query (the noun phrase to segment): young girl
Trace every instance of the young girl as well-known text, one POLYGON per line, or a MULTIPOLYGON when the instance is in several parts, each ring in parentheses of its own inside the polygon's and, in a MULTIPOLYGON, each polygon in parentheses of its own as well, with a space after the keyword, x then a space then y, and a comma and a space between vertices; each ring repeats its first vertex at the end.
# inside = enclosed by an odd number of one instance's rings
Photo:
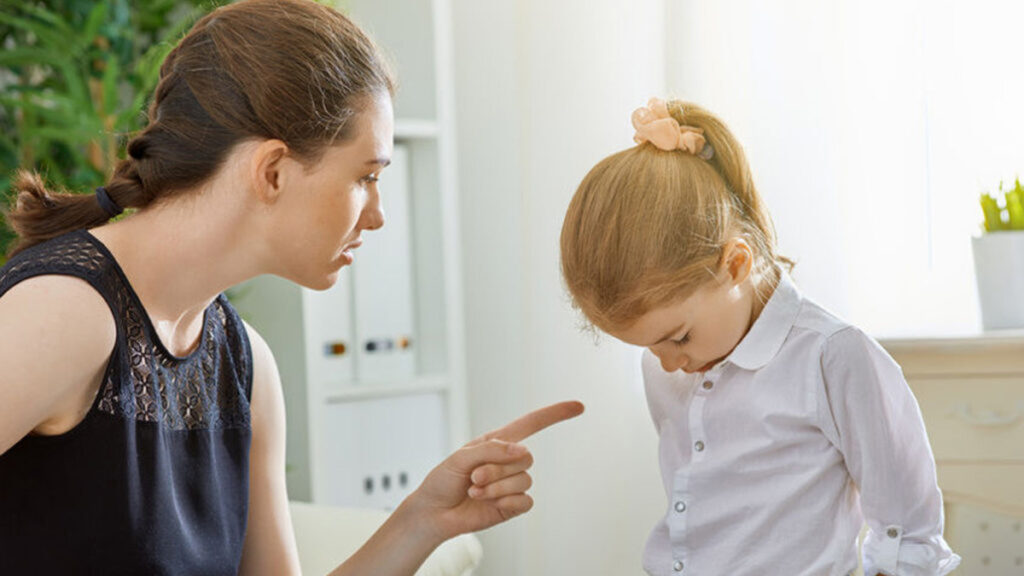
POLYGON ((563 274, 575 303, 594 326, 627 343, 645 347, 642 363, 649 408, 660 439, 659 457, 668 507, 648 539, 643 566, 650 575, 847 575, 858 569, 857 538, 865 520, 870 528, 863 546, 865 575, 945 575, 960 563, 943 539, 943 512, 934 463, 919 410, 898 366, 875 341, 803 296, 786 273, 792 263, 777 253, 771 219, 754 186, 743 150, 720 119, 691 103, 653 100, 633 113, 636 146, 606 157, 585 176, 568 209, 561 236, 563 274))
MULTIPOLYGON (((10 261, 0 271, 0 574, 294 575, 300 573, 285 488, 285 425, 281 381, 265 340, 241 319, 221 292, 260 274, 275 274, 315 290, 330 287, 362 241, 362 234, 385 224, 376 182, 393 151, 392 78, 370 39, 339 12, 307 0, 247 0, 219 9, 197 23, 163 61, 146 128, 127 143, 127 157, 95 195, 51 194, 36 174, 22 173, 16 181, 17 202, 8 219, 22 238, 10 261), (108 222, 126 208, 135 209, 127 218, 108 222)), ((361 549, 332 573, 339 575, 409 576, 447 537, 496 525, 530 509, 531 455, 519 441, 546 426, 581 413, 579 403, 562 403, 533 413, 462 448, 438 466, 361 549)))

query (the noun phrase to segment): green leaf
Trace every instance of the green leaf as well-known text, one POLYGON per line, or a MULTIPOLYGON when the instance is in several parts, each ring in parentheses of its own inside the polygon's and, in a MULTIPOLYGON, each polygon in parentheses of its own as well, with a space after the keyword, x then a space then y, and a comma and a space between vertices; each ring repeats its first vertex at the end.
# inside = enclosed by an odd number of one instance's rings
POLYGON ((116 54, 110 53, 107 57, 102 81, 103 91, 103 114, 109 116, 115 114, 119 107, 119 96, 118 91, 121 74, 121 69, 116 54))
POLYGON ((143 53, 139 58, 133 70, 139 81, 136 87, 140 92, 150 93, 156 85, 159 78, 159 73, 162 63, 166 57, 173 49, 173 45, 167 42, 161 42, 152 46, 143 53))
POLYGON ((69 51, 72 47, 69 43, 70 36, 64 35, 55 31, 44 23, 16 17, 0 11, 0 22, 8 25, 14 28, 33 34, 43 43, 55 48, 61 48, 69 51))
POLYGON ((25 2, 20 2, 19 6, 21 10, 39 19, 56 28, 58 32, 72 37, 75 33, 69 22, 56 13, 43 7, 25 2))
POLYGON ((18 109, 32 112, 47 122, 62 125, 70 124, 76 125, 88 122, 95 117, 94 111, 88 106, 83 108, 80 102, 71 99, 65 95, 52 92, 27 93, 21 98, 10 97, 0 94, 0 104, 4 104, 13 109, 18 109))
POLYGON ((986 231, 993 232, 1004 229, 1002 217, 1002 212, 994 198, 987 193, 983 193, 980 198, 980 202, 984 217, 984 222, 986 231))
POLYGON ((69 127, 71 126, 43 126, 37 127, 32 130, 32 135, 39 138, 70 143, 85 144, 98 139, 102 136, 102 128, 95 126, 69 127))
POLYGON ((80 49, 84 50, 93 43, 103 22, 106 17, 107 11, 107 7, 106 2, 97 2, 95 6, 90 12, 80 38, 80 49))
POLYGON ((19 46, 0 52, 0 66, 6 67, 32 65, 47 65, 55 68, 59 68, 70 63, 74 63, 74 59, 68 53, 39 46, 19 46))
POLYGON ((92 100, 89 94, 85 78, 76 64, 68 63, 59 67, 61 73, 69 94, 70 99, 75 102, 75 107, 83 110, 92 109, 92 100))

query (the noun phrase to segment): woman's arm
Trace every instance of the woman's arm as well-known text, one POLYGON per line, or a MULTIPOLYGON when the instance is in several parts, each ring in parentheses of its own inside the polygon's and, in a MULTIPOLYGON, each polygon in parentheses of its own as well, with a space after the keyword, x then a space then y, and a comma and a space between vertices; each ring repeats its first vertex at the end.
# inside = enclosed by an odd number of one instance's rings
POLYGON ((116 329, 111 312, 101 295, 83 280, 69 276, 46 275, 30 278, 17 284, 0 297, 0 432, 0 455, 33 431, 45 434, 59 434, 68 431, 82 420, 93 402, 116 339, 116 329))
MULTIPOLYGON (((532 481, 527 471, 533 463, 532 454, 518 442, 549 426, 582 413, 583 407, 579 402, 563 402, 528 414, 502 428, 472 441, 439 464, 365 544, 350 558, 332 572, 332 576, 350 576, 372 574, 376 576, 411 576, 433 551, 446 540, 463 533, 483 530, 526 512, 533 506, 532 500, 526 493, 532 481)), ((278 576, 299 574, 298 557, 291 524, 284 478, 284 408, 279 376, 269 348, 254 330, 248 327, 254 359, 254 379, 251 405, 253 437, 250 455, 250 493, 249 520, 240 573, 248 576, 265 574, 278 576)))
POLYGON ((253 356, 253 381, 250 405, 252 437, 250 449, 249 500, 247 526, 239 575, 249 576, 284 576, 300 574, 297 548, 292 527, 285 480, 285 456, 286 436, 285 409, 280 378, 274 357, 264 339, 246 323, 253 356))

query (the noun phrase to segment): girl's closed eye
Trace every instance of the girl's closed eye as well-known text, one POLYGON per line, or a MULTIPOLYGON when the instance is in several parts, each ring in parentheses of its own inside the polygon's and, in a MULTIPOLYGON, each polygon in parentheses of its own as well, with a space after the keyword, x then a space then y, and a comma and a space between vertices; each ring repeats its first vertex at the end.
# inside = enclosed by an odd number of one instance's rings
POLYGON ((362 178, 361 181, 367 184, 376 184, 379 180, 379 175, 375 174, 371 174, 362 178))
POLYGON ((688 343, 690 339, 690 334, 689 332, 685 334, 685 335, 678 339, 672 340, 672 342, 678 345, 682 345, 688 343))

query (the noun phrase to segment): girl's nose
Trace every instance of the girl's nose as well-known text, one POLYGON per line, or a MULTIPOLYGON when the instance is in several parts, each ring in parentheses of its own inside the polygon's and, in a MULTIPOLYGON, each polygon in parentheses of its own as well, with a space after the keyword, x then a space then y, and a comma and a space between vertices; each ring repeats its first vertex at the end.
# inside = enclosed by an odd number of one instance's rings
POLYGON ((664 351, 659 351, 652 348, 651 350, 659 359, 662 367, 665 372, 674 372, 683 367, 686 363, 685 357, 681 354, 668 353, 664 351))

